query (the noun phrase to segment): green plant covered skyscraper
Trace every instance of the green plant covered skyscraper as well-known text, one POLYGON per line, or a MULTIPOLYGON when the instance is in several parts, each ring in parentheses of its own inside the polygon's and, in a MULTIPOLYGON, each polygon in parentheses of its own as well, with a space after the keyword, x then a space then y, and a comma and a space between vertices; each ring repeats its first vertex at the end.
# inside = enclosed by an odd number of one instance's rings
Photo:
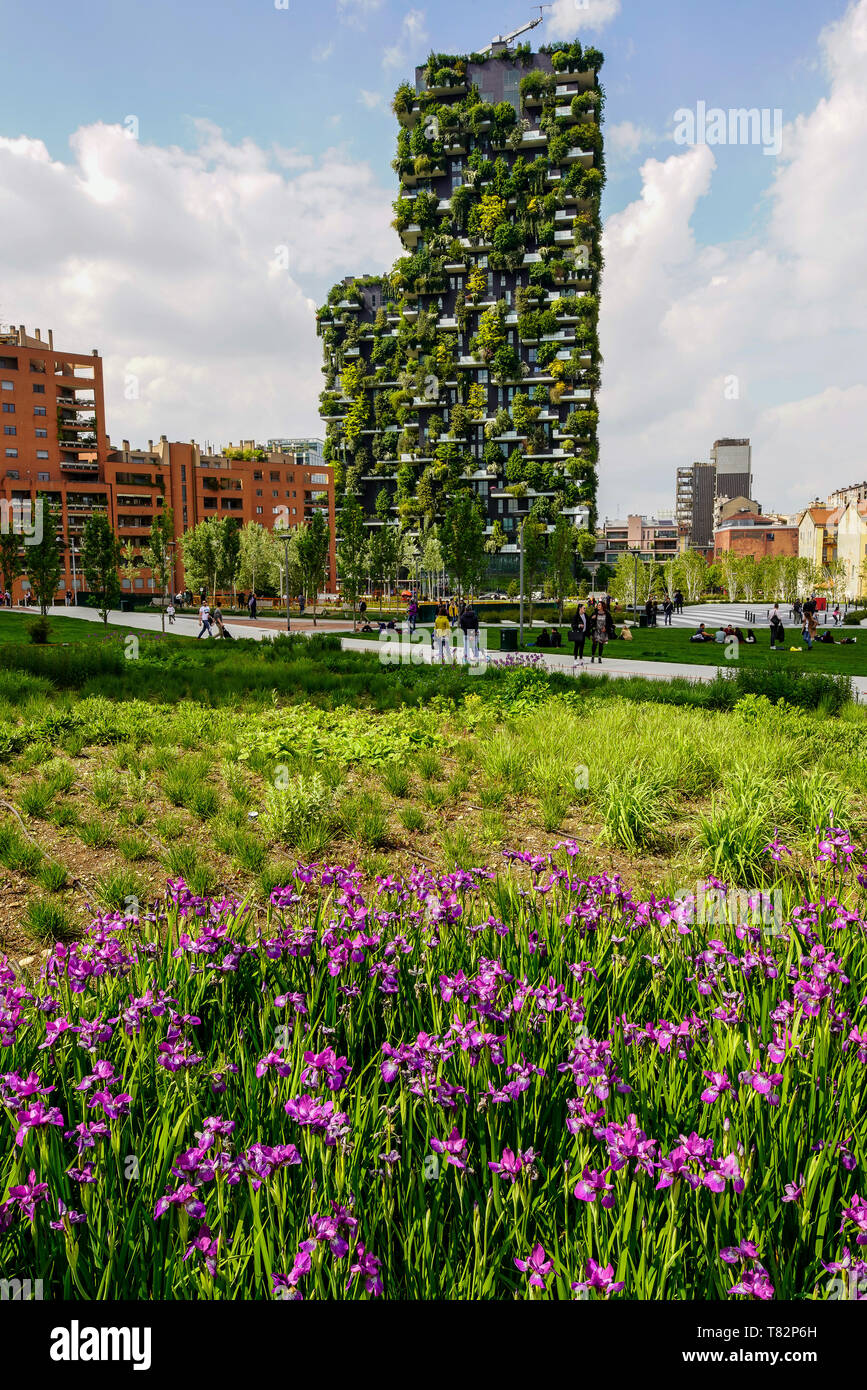
POLYGON ((600 198, 603 183, 601 53, 577 42, 532 53, 528 44, 510 50, 501 40, 484 53, 461 56, 433 55, 395 95, 393 109, 400 123, 394 167, 401 181, 393 221, 407 252, 384 277, 349 277, 333 288, 318 315, 318 330, 324 340, 326 381, 320 407, 327 426, 326 454, 336 466, 338 491, 356 493, 372 522, 392 520, 414 530, 438 519, 457 490, 471 487, 480 501, 490 549, 509 570, 520 518, 529 513, 550 527, 562 513, 579 526, 595 525, 597 425, 600 198))

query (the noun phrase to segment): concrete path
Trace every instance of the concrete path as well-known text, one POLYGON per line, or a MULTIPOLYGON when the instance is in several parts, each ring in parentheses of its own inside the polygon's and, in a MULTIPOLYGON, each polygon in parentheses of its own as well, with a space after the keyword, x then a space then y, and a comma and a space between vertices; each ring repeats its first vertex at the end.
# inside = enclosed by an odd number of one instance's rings
MULTIPOLYGON (((734 603, 705 603, 686 607, 681 615, 672 615, 672 626, 685 627, 695 629, 702 622, 712 631, 718 627, 728 625, 767 629, 769 625, 769 616, 774 604, 763 601, 750 604, 744 602, 734 603), (753 620, 746 617, 747 612, 754 614, 753 620)), ((779 611, 784 625, 787 629, 800 629, 801 623, 791 618, 791 605, 781 602, 779 611)), ((818 625, 834 626, 830 612, 816 614, 818 625)), ((657 626, 662 627, 664 622, 663 616, 660 612, 657 626)))
MULTIPOLYGON (((260 640, 286 631, 286 618, 258 618, 254 621, 248 618, 227 617, 223 623, 232 636, 260 640)), ((161 615, 157 612, 144 612, 121 613, 112 610, 109 616, 109 625, 120 625, 136 630, 161 632, 161 615)), ((300 619, 292 615, 291 628, 292 633, 333 632, 346 632, 351 630, 351 622, 318 618, 315 629, 311 618, 305 617, 300 619)), ((75 618, 80 620, 101 623, 99 613, 94 609, 82 606, 69 608, 64 605, 54 605, 48 609, 49 616, 75 618)), ((180 615, 172 626, 166 623, 166 634, 196 637, 201 627, 195 616, 180 615)), ((10 611, 28 613, 32 617, 38 610, 17 608, 10 611)))
MULTIPOLYGON (((655 680, 669 680, 678 676, 700 682, 708 682, 714 680, 720 668, 727 669, 728 664, 722 657, 718 665, 688 664, 642 660, 625 660, 606 656, 602 664, 589 662, 589 658, 575 666, 571 654, 546 653, 534 664, 548 671, 570 676, 579 674, 604 675, 615 677, 642 677, 655 680)), ((411 660, 423 664, 433 664, 433 649, 427 641, 409 644, 368 639, 344 639, 340 642, 343 649, 378 652, 384 665, 396 663, 407 653, 412 652, 411 660)), ((858 701, 867 701, 867 676, 851 676, 852 685, 858 701)), ((486 659, 492 663, 508 664, 506 654, 493 651, 482 654, 482 665, 474 669, 482 670, 486 659)), ((453 646, 454 661, 463 663, 462 642, 453 646)))

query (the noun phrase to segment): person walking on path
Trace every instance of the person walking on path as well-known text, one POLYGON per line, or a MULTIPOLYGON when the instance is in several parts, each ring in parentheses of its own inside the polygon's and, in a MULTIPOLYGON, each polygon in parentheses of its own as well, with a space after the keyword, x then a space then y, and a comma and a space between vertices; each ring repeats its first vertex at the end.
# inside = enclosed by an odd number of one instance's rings
POLYGON ((463 609, 459 619, 459 624, 463 634, 463 647, 464 663, 468 662, 471 653, 474 664, 479 659, 479 627, 478 616, 471 600, 463 609))
POLYGON ((175 620, 175 608, 173 603, 169 603, 166 611, 166 615, 170 626, 174 624, 175 620))
POLYGON ((452 629, 456 628, 459 618, 459 608, 456 600, 453 596, 449 603, 447 611, 447 616, 452 629))
POLYGON ((211 615, 209 606, 203 601, 200 606, 199 611, 199 620, 201 624, 201 629, 197 635, 197 639, 203 636, 212 637, 213 635, 211 624, 211 615))
POLYGON ((583 664, 584 654, 584 648, 588 633, 588 619, 584 603, 579 603, 570 628, 569 637, 573 644, 573 670, 579 663, 583 664))
POLYGON ((438 659, 441 664, 445 663, 446 652, 448 652, 449 662, 451 664, 451 645, 450 638, 451 626, 446 608, 443 604, 440 604, 434 621, 433 638, 433 659, 435 663, 438 659))
POLYGON ((776 650, 778 646, 782 649, 785 643, 785 632, 782 621, 780 617, 777 604, 775 606, 770 619, 770 650, 776 650))
POLYGON ((598 658, 600 664, 602 664, 605 646, 614 631, 614 625, 610 614, 606 610, 605 605, 599 602, 591 627, 592 645, 591 664, 598 658))
POLYGON ((255 592, 251 592, 249 599, 247 604, 251 619, 256 620, 257 614, 257 601, 255 592))
POLYGON ((682 593, 679 589, 673 594, 674 608, 675 613, 679 615, 683 613, 683 597, 682 593))
POLYGON ((219 604, 216 604, 212 615, 218 629, 219 635, 222 639, 231 639, 231 635, 224 626, 223 616, 219 604))
POLYGON ((409 600, 408 609, 408 625, 410 634, 414 633, 416 627, 418 614, 418 602, 414 593, 409 600))

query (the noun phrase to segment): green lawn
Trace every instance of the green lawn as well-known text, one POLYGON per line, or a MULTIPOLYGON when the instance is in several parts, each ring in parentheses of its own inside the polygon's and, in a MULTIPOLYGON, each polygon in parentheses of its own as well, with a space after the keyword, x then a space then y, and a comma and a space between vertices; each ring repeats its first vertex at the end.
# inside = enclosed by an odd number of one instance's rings
MULTIPOLYGON (((107 629, 102 623, 71 617, 49 617, 50 627, 49 644, 86 643, 101 642, 107 638, 120 639, 131 633, 140 638, 160 635, 143 629, 132 628, 126 625, 109 622, 107 629)), ((29 643, 28 625, 39 615, 36 609, 26 613, 6 610, 0 612, 0 643, 29 643)))

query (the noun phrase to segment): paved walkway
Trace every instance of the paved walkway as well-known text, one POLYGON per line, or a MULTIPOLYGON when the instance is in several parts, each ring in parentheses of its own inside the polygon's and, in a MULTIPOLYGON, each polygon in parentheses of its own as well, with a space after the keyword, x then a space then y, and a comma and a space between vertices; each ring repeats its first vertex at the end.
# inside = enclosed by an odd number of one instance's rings
MULTIPOLYGON (((224 620, 227 630, 234 636, 258 640, 286 631, 286 618, 266 618, 261 616, 254 621, 249 618, 228 617, 224 620)), ((121 613, 113 611, 109 614, 109 624, 145 631, 158 632, 162 630, 160 612, 143 612, 121 613)), ((317 618, 316 628, 309 617, 299 618, 293 615, 291 619, 292 633, 333 632, 346 632, 351 630, 351 621, 317 618)), ((67 607, 63 605, 54 605, 48 609, 49 616, 75 618, 80 620, 101 623, 100 614, 90 607, 67 607)), ((171 626, 166 622, 166 633, 174 635, 197 636, 201 626, 196 616, 180 615, 171 626)), ((38 609, 27 610, 16 608, 13 612, 29 612, 31 617, 38 609)))
MULTIPOLYGON (((718 665, 688 664, 642 660, 626 660, 606 657, 602 664, 585 661, 575 666, 571 654, 539 653, 542 662, 533 663, 548 671, 566 675, 589 674, 594 676, 629 677, 638 676, 655 680, 669 680, 678 676, 700 682, 708 682, 715 679, 720 667, 727 668, 725 660, 721 659, 718 665)), ((379 652, 384 664, 397 663, 403 654, 401 644, 373 639, 344 639, 341 644, 343 649, 379 652)), ((426 641, 406 646, 412 653, 412 660, 424 664, 433 664, 433 649, 426 641)), ((851 676, 852 685, 858 701, 867 701, 867 676, 851 676)), ((492 663, 501 661, 505 664, 508 654, 492 651, 486 655, 492 663)), ((457 660, 462 661, 462 643, 460 638, 453 651, 457 660)))
MULTIPOLYGON (((773 604, 763 601, 750 604, 744 602, 734 603, 709 603, 687 606, 681 615, 672 615, 672 626, 695 628, 702 622, 711 630, 728 625, 758 628, 768 628, 773 604), (748 619, 747 612, 755 616, 748 619)), ((791 605, 780 602, 779 609, 784 627, 800 629, 801 623, 791 618, 791 605)), ((818 625, 834 626, 830 612, 816 614, 818 625)), ((660 611, 658 626, 663 627, 663 616, 660 611)))

